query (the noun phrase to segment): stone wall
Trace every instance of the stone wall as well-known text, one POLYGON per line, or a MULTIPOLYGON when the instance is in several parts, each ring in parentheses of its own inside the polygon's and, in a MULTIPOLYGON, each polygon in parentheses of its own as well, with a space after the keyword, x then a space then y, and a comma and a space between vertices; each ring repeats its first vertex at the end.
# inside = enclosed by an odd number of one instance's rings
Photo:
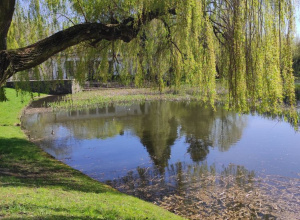
POLYGON ((77 92, 81 91, 81 88, 79 84, 74 80, 49 80, 43 81, 32 80, 28 81, 23 81, 25 82, 17 81, 11 81, 6 83, 6 87, 11 88, 19 88, 23 90, 28 91, 42 93, 54 95, 71 94, 77 93, 77 92))

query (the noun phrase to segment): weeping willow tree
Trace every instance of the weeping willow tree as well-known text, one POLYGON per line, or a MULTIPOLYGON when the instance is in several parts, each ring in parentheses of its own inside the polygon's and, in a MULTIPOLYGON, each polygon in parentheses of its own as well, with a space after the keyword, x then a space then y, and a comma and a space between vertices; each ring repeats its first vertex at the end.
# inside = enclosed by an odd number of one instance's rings
MULTIPOLYGON (((86 81, 85 63, 93 58, 96 71, 91 78, 106 82, 112 76, 110 63, 118 63, 116 73, 125 83, 134 82, 139 88, 147 83, 162 90, 168 85, 178 90, 183 83, 197 88, 204 102, 214 105, 217 96, 216 87, 216 79, 228 90, 227 106, 245 112, 252 106, 265 111, 275 110, 284 103, 294 106, 295 101, 291 46, 293 42, 294 30, 294 0, 191 0, 187 1, 177 0, 93 0, 89 1, 79 0, 1 0, 0 5, 0 86, 4 85, 6 80, 18 73, 25 78, 29 69, 34 69, 38 72, 46 72, 53 56, 59 62, 67 56, 78 56, 82 61, 77 66, 75 77, 81 81, 86 81)), ((2 100, 5 93, 1 90, 2 100)))

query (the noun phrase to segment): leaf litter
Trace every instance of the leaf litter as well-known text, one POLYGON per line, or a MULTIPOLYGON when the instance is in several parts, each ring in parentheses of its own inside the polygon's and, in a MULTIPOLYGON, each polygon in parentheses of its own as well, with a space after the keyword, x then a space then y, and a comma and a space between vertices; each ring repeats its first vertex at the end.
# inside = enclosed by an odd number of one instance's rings
POLYGON ((121 191, 126 193, 154 203, 178 215, 191 219, 296 219, 300 219, 300 178, 291 178, 273 175, 264 175, 258 176, 252 171, 248 171, 244 167, 231 164, 221 172, 217 173, 214 169, 204 168, 200 166, 185 165, 179 162, 174 166, 169 166, 163 174, 159 169, 137 168, 137 171, 131 171, 124 177, 106 182, 121 191))

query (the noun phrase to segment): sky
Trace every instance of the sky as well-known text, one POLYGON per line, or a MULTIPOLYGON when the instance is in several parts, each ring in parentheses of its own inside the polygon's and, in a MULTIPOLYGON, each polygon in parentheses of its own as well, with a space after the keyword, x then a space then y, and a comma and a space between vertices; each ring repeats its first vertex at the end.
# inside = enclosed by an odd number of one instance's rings
POLYGON ((296 37, 299 38, 300 38, 300 7, 298 6, 296 6, 295 14, 296 24, 296 37))

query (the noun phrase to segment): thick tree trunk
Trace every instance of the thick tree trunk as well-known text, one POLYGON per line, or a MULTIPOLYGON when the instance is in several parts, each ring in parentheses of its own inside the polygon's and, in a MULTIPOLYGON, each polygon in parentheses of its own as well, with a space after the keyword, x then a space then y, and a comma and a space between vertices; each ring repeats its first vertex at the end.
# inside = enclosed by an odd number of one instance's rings
POLYGON ((9 62, 8 62, 6 53, 4 52, 7 48, 7 36, 9 28, 10 27, 15 7, 15 0, 1 0, 0 3, 0 88, 5 83, 6 79, 5 74, 10 72, 11 71, 6 71, 8 67, 9 62))
MULTIPOLYGON (((6 80, 10 78, 13 74, 13 70, 10 65, 10 61, 9 56, 7 52, 8 51, 2 50, 4 51, 0 51, 0 87, 1 87, 5 84, 6 80)), ((0 98, 1 100, 1 96, 0 98)))
POLYGON ((12 19, 15 5, 15 0, 1 0, 0 3, 0 51, 2 50, 6 50, 7 46, 7 41, 6 43, 7 35, 12 19))

